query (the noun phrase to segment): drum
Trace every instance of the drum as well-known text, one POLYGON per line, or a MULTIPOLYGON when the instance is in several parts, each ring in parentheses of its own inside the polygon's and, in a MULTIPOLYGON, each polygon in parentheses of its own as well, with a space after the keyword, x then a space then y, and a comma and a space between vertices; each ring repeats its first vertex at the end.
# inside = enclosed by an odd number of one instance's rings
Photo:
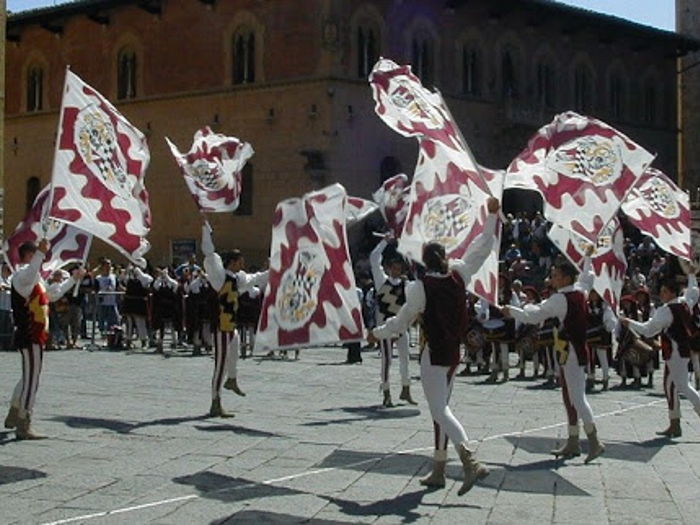
POLYGON ((620 346, 620 356, 625 362, 633 366, 640 367, 646 366, 654 357, 657 351, 649 344, 640 338, 629 333, 623 339, 620 346))
POLYGON ((483 327, 483 337, 486 342, 506 342, 507 334, 506 325, 497 327, 491 328, 483 327))
POLYGON ((545 325, 537 330, 537 342, 538 346, 545 347, 551 347, 554 343, 553 327, 550 325, 545 325))
POLYGON ((484 346, 485 340, 483 330, 480 324, 474 323, 469 326, 464 341, 468 351, 471 353, 475 352, 479 350, 484 346))
POLYGON ((525 330, 521 330, 515 344, 515 348, 519 355, 522 355, 524 359, 529 359, 531 360, 538 350, 538 331, 536 327, 527 327, 525 330))
POLYGON ((603 325, 588 329, 587 332, 587 344, 592 345, 598 347, 612 347, 612 340, 610 332, 607 331, 603 325))

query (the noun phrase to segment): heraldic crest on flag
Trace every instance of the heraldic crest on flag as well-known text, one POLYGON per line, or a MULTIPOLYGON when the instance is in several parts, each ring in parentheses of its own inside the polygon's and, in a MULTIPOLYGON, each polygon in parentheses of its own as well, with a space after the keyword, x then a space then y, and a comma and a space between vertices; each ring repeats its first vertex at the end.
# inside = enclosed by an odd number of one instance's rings
MULTIPOLYGON (((593 287, 606 302, 616 311, 620 298, 627 269, 627 262, 624 252, 624 234, 619 221, 616 217, 602 229, 595 245, 595 251, 591 258, 591 268, 594 274, 593 287)), ((548 233, 549 237, 555 245, 567 258, 570 262, 581 270, 583 266, 586 252, 591 243, 586 239, 558 225, 552 225, 548 233)))
POLYGON ((269 279, 265 293, 255 346, 256 350, 295 348, 361 340, 363 336, 360 305, 348 250, 345 227, 345 208, 346 194, 342 185, 336 184, 308 194, 300 199, 289 199, 278 204, 273 221, 269 279))
POLYGON ((58 220, 75 226, 100 238, 117 249, 136 263, 151 247, 145 237, 152 226, 147 192, 144 183, 145 171, 151 158, 144 135, 126 120, 109 101, 68 69, 66 77, 52 178, 52 197, 49 215, 58 220))
POLYGON ((520 188, 538 191, 544 199, 544 214, 550 220, 594 242, 600 231, 614 216, 627 194, 647 168, 653 159, 652 155, 623 134, 603 122, 571 112, 567 112, 556 116, 551 123, 541 128, 507 170, 506 188, 520 188))
POLYGON ((188 188, 200 210, 204 212, 230 212, 238 209, 241 193, 241 173, 247 162, 253 156, 254 151, 251 145, 238 139, 213 132, 208 126, 195 133, 193 143, 188 153, 184 154, 166 137, 166 141, 183 175, 188 188))
POLYGON ((37 243, 45 237, 50 243, 50 248, 45 257, 41 269, 41 276, 46 279, 56 270, 72 263, 85 261, 91 242, 92 236, 72 226, 53 219, 45 219, 48 210, 50 191, 50 187, 46 186, 37 196, 32 207, 23 220, 5 241, 3 248, 7 261, 14 270, 20 263, 18 251, 19 246, 25 242, 32 242, 37 243))
MULTIPOLYGON (((448 257, 460 258, 465 254, 469 244, 484 230, 487 216, 486 199, 492 195, 500 200, 501 194, 493 194, 486 179, 486 171, 475 163, 441 95, 425 89, 408 66, 400 66, 389 60, 382 59, 376 65, 370 77, 378 115, 390 127, 402 135, 417 138, 419 145, 419 154, 410 192, 408 212, 399 241, 398 250, 408 258, 421 263, 423 245, 430 241, 440 242, 445 248, 448 257)), ((494 288, 497 283, 497 271, 478 286, 481 290, 479 295, 492 302, 495 298, 494 288)), ((473 278, 470 287, 475 287, 473 278)))
POLYGON ((622 210, 629 219, 631 223, 653 239, 659 247, 668 252, 687 260, 692 260, 691 233, 691 221, 690 200, 688 194, 679 188, 675 183, 659 170, 652 168, 648 168, 622 204, 622 210))

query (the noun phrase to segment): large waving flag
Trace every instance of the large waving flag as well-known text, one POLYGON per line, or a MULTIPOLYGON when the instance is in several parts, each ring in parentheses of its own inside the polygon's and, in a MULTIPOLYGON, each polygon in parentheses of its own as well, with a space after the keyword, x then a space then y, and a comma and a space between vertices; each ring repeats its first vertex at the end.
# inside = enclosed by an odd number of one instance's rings
MULTIPOLYGON (((591 259, 591 265, 594 275, 593 287, 606 302, 616 311, 619 302, 627 268, 627 263, 624 251, 624 235, 618 219, 614 217, 612 221, 604 227, 597 239, 595 251, 591 259)), ((547 235, 571 263, 582 269, 587 247, 591 244, 588 240, 558 225, 553 225, 547 235)))
POLYGON ((144 183, 145 172, 151 157, 144 135, 124 118, 108 100, 70 71, 66 71, 66 76, 52 178, 52 202, 49 214, 54 218, 88 232, 110 244, 132 261, 139 262, 150 247, 146 237, 152 225, 147 193, 144 183))
POLYGON ((348 250, 345 226, 345 211, 346 191, 341 185, 336 184, 308 194, 301 198, 282 201, 276 208, 273 223, 269 278, 264 298, 255 345, 256 352, 263 350, 296 348, 332 344, 362 340, 363 334, 361 309, 348 250))
POLYGON ((364 199, 356 197, 347 197, 346 202, 345 211, 346 223, 348 226, 363 220, 373 213, 378 209, 378 205, 374 202, 364 199))
POLYGON ((38 243, 42 238, 46 238, 50 243, 50 248, 46 255, 41 268, 42 277, 47 278, 57 269, 72 263, 85 261, 91 244, 92 236, 72 226, 53 219, 45 219, 48 210, 50 187, 46 186, 37 196, 32 207, 5 242, 3 248, 7 261, 14 270, 20 263, 18 251, 19 246, 26 242, 38 243))
POLYGON ((645 172, 622 204, 621 208, 632 224, 651 237, 660 248, 686 260, 692 260, 691 235, 691 214, 689 198, 688 194, 679 188, 675 183, 659 170, 650 167, 645 172))
POLYGON ((192 145, 188 153, 184 154, 166 137, 166 141, 181 170, 188 188, 200 210, 204 212, 231 212, 238 208, 241 194, 241 173, 247 161, 254 153, 251 145, 236 138, 214 133, 208 126, 196 132, 192 145))
POLYGON ((384 218, 388 228, 393 234, 395 238, 399 238, 402 232, 407 215, 409 206, 410 187, 408 178, 405 174, 401 173, 387 179, 378 190, 373 193, 373 199, 377 204, 384 218))
POLYGON ((553 121, 540 129, 507 169, 506 189, 513 188, 533 189, 539 192, 544 200, 544 214, 550 221, 574 232, 594 243, 603 227, 613 218, 628 193, 641 177, 653 159, 653 155, 621 133, 603 122, 571 112, 556 115, 553 121))
MULTIPOLYGON (((382 59, 374 67, 370 80, 376 104, 375 110, 388 126, 404 136, 415 137, 419 143, 419 154, 409 198, 409 207, 398 247, 399 252, 420 263, 423 244, 430 241, 439 241, 445 248, 449 258, 462 258, 474 238, 484 230, 487 216, 486 199, 492 195, 500 199, 501 194, 494 194, 486 180, 486 171, 476 164, 464 140, 441 95, 424 88, 409 66, 400 66, 389 60, 382 59)), ((477 294, 495 303, 496 274, 493 283, 479 283, 482 288, 477 294)))

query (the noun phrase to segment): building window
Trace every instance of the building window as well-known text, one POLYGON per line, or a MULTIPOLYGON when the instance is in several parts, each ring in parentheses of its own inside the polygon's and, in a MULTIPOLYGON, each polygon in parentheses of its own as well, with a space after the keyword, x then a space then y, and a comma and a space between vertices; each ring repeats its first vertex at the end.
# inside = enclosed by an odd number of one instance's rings
POLYGON ((537 67, 537 88, 538 104, 547 108, 553 108, 555 104, 555 95, 554 88, 555 88, 553 67, 547 63, 540 63, 537 67))
POLYGON ((575 110, 581 113, 585 113, 589 111, 591 106, 590 93, 590 81, 587 70, 584 66, 580 66, 575 70, 574 77, 574 106, 575 110))
POLYGON ((40 179, 36 177, 32 177, 27 180, 26 186, 25 207, 26 211, 29 211, 33 206, 35 200, 41 189, 40 179))
POLYGON ((412 41, 412 63, 413 71, 421 80, 424 86, 431 86, 434 82, 434 47, 433 43, 429 38, 418 36, 412 41))
POLYGON ((501 67, 501 94, 503 98, 518 98, 518 82, 516 68, 512 54, 508 49, 502 54, 501 67))
POLYGON ((478 96, 481 94, 480 81, 481 83, 481 66, 479 56, 476 50, 468 48, 466 45, 462 50, 462 69, 463 73, 462 88, 463 93, 467 95, 478 96))
POLYGON ((613 74, 610 79, 609 92, 609 98, 610 110, 614 118, 620 120, 624 118, 624 88, 622 78, 617 74, 613 74))
POLYGON ((256 47, 255 36, 254 32, 248 29, 241 29, 234 34, 233 41, 233 85, 247 84, 255 82, 255 59, 256 55, 255 51, 256 47))
POLYGON ((241 187, 241 194, 238 208, 234 212, 235 215, 242 216, 249 216, 253 214, 253 166, 250 164, 246 164, 242 170, 241 187))
POLYGON ((117 93, 117 98, 120 100, 136 98, 137 92, 137 54, 132 50, 128 49, 124 49, 119 52, 118 58, 117 93))
POLYGON ((368 27, 359 27, 357 30, 357 70, 358 78, 366 79, 371 72, 374 65, 379 60, 378 32, 374 28, 368 27))
POLYGON ((655 124, 657 120, 657 109, 658 99, 656 86, 653 81, 649 81, 645 86, 644 95, 644 121, 648 124, 655 124))
POLYGON ((44 77, 42 68, 38 66, 33 66, 28 70, 27 79, 27 111, 39 111, 43 109, 43 79, 44 77))

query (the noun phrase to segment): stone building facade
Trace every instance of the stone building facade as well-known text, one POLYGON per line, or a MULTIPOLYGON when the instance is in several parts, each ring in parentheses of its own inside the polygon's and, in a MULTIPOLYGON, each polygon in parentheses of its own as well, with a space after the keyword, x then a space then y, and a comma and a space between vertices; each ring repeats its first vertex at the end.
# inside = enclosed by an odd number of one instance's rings
MULTIPOLYGON (((694 201, 700 201, 700 145, 698 141, 700 134, 700 51, 696 50, 680 58, 679 66, 681 111, 679 117, 679 126, 681 131, 679 139, 679 177, 682 181, 684 187, 690 190, 694 201)), ((677 31, 682 34, 696 38, 700 38, 700 5, 697 1, 689 0, 676 0, 676 9, 677 31)))
MULTIPOLYGON (((153 218, 151 261, 163 265, 198 243, 201 221, 163 139, 166 135, 183 150, 188 149, 195 131, 204 125, 250 142, 256 151, 244 176, 244 201, 238 213, 210 215, 218 248, 241 247, 256 264, 268 254, 271 220, 276 202, 334 182, 341 182, 351 194, 367 198, 381 180, 400 171, 412 173, 417 151, 416 141, 398 136, 376 117, 367 75, 380 55, 412 66, 425 83, 440 88, 480 164, 503 168, 524 145, 531 134, 560 111, 572 109, 601 118, 624 131, 658 155, 657 165, 674 177, 677 169, 677 109, 676 58, 700 47, 697 40, 543 0, 101 0, 80 0, 63 5, 9 16, 7 28, 5 171, 6 230, 21 219, 36 192, 49 181, 64 72, 67 66, 110 99, 149 139, 152 158, 146 181, 150 193, 153 218)), ((93 248, 93 257, 110 252, 100 243, 93 248)))

